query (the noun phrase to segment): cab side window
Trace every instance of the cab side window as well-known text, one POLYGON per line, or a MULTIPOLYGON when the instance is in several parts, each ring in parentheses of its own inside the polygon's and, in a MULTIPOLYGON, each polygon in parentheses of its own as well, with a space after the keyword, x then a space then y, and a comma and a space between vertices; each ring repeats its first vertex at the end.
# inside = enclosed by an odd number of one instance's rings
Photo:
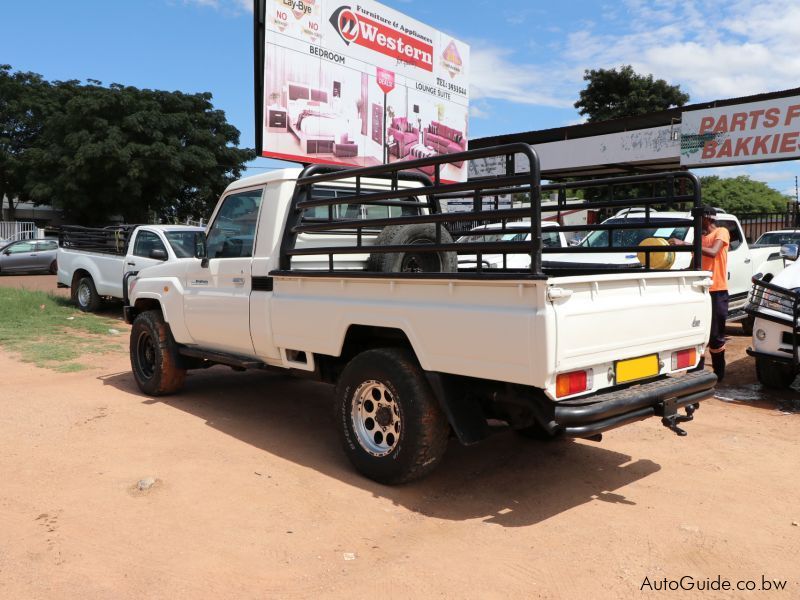
POLYGON ((208 233, 207 240, 207 255, 209 259, 220 258, 240 258, 253 256, 256 228, 263 190, 259 189, 230 195, 226 197, 208 233))
POLYGON ((139 231, 136 237, 133 254, 140 257, 149 258, 152 250, 158 249, 166 251, 166 249, 163 243, 156 233, 145 231, 139 231))
POLYGON ((738 249, 741 245, 743 240, 740 231, 735 222, 731 221, 722 221, 717 224, 723 226, 729 231, 730 237, 730 244, 729 251, 734 251, 738 249))
POLYGON ((35 242, 19 242, 8 247, 6 250, 9 254, 17 254, 34 252, 36 251, 35 242))

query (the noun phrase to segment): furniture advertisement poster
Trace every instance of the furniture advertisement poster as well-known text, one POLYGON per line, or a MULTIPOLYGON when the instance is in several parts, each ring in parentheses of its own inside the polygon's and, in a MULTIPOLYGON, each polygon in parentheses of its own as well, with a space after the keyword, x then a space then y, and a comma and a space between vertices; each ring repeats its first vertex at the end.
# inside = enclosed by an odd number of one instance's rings
MULTIPOLYGON (((262 143, 261 156, 298 162, 366 166, 462 152, 468 148, 469 92, 469 45, 372 0, 347 5, 333 0, 267 0, 265 12, 262 143)), ((444 165, 440 177, 447 182, 467 180, 467 165, 462 161, 444 165)), ((422 170, 432 176, 433 168, 422 170)))

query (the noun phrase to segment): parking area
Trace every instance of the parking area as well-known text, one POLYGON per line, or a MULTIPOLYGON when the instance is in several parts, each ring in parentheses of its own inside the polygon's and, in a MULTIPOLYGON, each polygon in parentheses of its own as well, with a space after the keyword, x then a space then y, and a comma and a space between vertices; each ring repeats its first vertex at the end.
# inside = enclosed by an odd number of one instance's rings
MULTIPOLYGON (((27 365, 0 348, 0 597, 189 598, 367 598, 609 598, 649 596, 646 581, 693 580, 786 581, 786 590, 764 596, 797 598, 800 581, 796 560, 800 547, 800 510, 797 503, 797 474, 800 470, 798 391, 768 392, 756 382, 753 361, 744 353, 749 341, 736 325, 729 327, 729 374, 714 400, 704 403, 685 438, 676 437, 653 419, 607 433, 602 443, 578 441, 534 442, 505 431, 476 446, 462 447, 453 439, 442 464, 429 478, 406 486, 385 487, 356 475, 338 445, 330 386, 256 372, 236 373, 222 366, 191 374, 181 395, 155 400, 141 395, 132 378, 125 346, 93 359, 94 368, 76 373, 56 373, 27 365)), ((54 276, 0 277, 0 285, 56 291, 54 276)), ((758 597, 743 590, 724 597, 758 597)), ((697 597, 697 591, 677 592, 676 597, 697 597)))

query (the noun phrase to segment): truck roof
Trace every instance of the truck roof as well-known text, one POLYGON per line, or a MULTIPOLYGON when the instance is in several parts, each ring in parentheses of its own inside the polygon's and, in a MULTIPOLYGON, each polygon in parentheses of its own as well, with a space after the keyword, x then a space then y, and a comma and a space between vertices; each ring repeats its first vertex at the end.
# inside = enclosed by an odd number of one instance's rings
POLYGON ((205 231, 205 227, 196 226, 188 225, 144 225, 140 227, 146 227, 155 230, 167 232, 178 231, 205 231))
POLYGON ((278 169, 239 179, 233 182, 226 188, 226 192, 265 184, 276 181, 297 179, 302 172, 302 168, 285 168, 283 169, 278 169))

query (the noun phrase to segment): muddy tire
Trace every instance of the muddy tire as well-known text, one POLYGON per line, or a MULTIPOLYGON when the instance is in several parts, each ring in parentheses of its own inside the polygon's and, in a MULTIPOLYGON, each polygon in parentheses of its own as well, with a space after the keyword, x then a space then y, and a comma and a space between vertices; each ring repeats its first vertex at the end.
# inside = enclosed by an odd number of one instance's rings
POLYGON ((796 374, 792 366, 776 362, 761 358, 756 358, 756 373, 759 382, 766 387, 773 389, 788 389, 794 381, 796 374))
POLYGON ((73 303, 83 312, 96 312, 100 307, 103 301, 98 294, 92 279, 89 275, 78 280, 77 284, 72 286, 71 295, 73 303))
POLYGON ((176 344, 167 324, 164 322, 162 314, 158 311, 146 311, 137 315, 132 327, 130 341, 130 355, 131 365, 135 380, 141 391, 150 396, 162 396, 172 394, 180 390, 185 382, 186 369, 182 367, 176 344))
MULTIPOLYGON (((439 252, 433 253, 408 251, 397 253, 375 254, 371 255, 368 261, 367 270, 372 272, 389 273, 423 272, 442 273, 448 273, 457 272, 458 266, 456 252, 439 252)), ((432 224, 413 224, 407 225, 386 227, 376 239, 375 246, 428 245, 436 243, 436 226, 432 224)), ((453 240, 449 233, 442 227, 441 234, 441 244, 451 244, 453 240)))
POLYGON ((384 484, 399 484, 421 478, 431 472, 440 461, 446 449, 450 430, 448 422, 424 375, 423 371, 411 353, 400 349, 373 349, 359 354, 345 367, 336 389, 337 417, 342 444, 346 454, 357 470, 368 478, 384 484))

